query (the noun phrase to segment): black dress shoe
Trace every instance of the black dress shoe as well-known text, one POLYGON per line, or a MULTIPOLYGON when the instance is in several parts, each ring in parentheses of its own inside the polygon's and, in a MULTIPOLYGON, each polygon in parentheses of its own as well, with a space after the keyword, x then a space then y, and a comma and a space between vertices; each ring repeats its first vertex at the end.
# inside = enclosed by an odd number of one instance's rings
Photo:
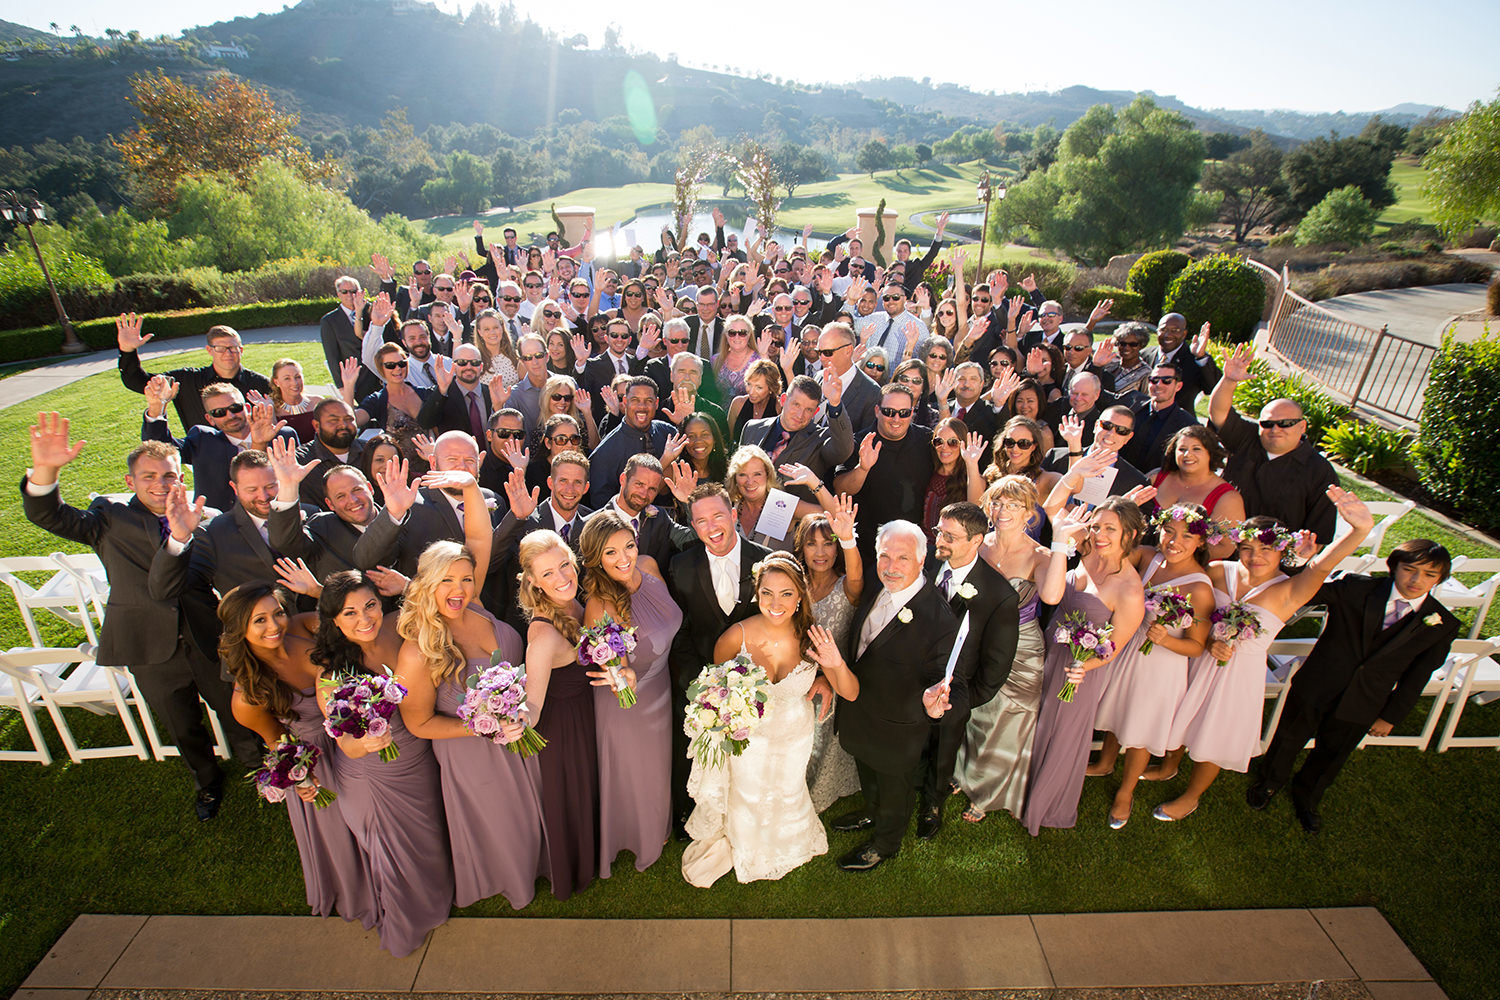
POLYGON ((195 813, 200 822, 206 822, 215 818, 218 813, 223 797, 224 786, 222 780, 199 789, 196 794, 194 805, 195 813))
POLYGON ((865 830, 874 826, 873 819, 869 814, 862 811, 855 811, 841 816, 833 820, 831 824, 832 829, 837 832, 855 832, 865 830))
POLYGON ((931 840, 938 834, 942 827, 941 812, 940 807, 934 806, 920 812, 917 821, 916 831, 919 838, 923 840, 931 840))
POLYGON ((1294 801, 1294 811, 1297 819, 1306 833, 1316 835, 1321 831, 1321 818, 1317 809, 1304 803, 1294 801))
POLYGON ((686 830, 685 825, 686 819, 681 817, 674 820, 673 829, 673 834, 676 841, 680 843, 687 843, 691 841, 691 837, 686 830))
POLYGON ((1264 810, 1276 793, 1276 789, 1271 788, 1261 782, 1255 782, 1248 787, 1245 794, 1245 801, 1250 808, 1257 811, 1264 810))
POLYGON ((867 871, 877 867, 885 858, 875 850, 873 843, 868 842, 841 857, 838 862, 838 866, 844 871, 867 871))

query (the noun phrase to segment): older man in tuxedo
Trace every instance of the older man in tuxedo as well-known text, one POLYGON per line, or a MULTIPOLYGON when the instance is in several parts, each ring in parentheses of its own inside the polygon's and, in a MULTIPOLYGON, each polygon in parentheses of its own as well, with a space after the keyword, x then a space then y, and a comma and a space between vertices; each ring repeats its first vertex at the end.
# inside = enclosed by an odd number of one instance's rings
MULTIPOLYGON (((830 478, 834 470, 852 454, 854 447, 853 431, 849 416, 842 404, 842 382, 830 371, 826 371, 821 387, 818 381, 805 375, 794 377, 779 415, 747 421, 738 444, 759 446, 770 456, 774 466, 796 463, 805 465, 813 471, 820 481, 830 478), (820 406, 824 407, 825 420, 817 419, 820 406)), ((815 502, 810 495, 803 495, 804 499, 815 502)), ((800 496, 806 488, 796 488, 800 496)))
POLYGON ((158 585, 166 565, 187 545, 204 505, 189 505, 181 480, 181 468, 175 447, 163 442, 143 442, 128 454, 125 482, 135 496, 126 504, 101 495, 82 511, 60 500, 59 470, 77 457, 84 445, 69 443, 69 421, 53 413, 41 414, 31 430, 31 468, 20 485, 26 518, 50 533, 90 547, 99 555, 111 586, 95 659, 101 664, 131 668, 140 695, 165 724, 196 784, 194 811, 201 822, 216 816, 224 789, 224 779, 200 705, 200 695, 217 713, 238 759, 250 766, 260 759, 260 740, 233 720, 230 686, 220 675, 216 655, 205 659, 193 646, 180 602, 158 585))
MULTIPOLYGON (((364 295, 359 280, 344 274, 335 280, 335 288, 338 304, 320 319, 319 334, 329 372, 336 388, 342 388, 342 363, 348 359, 360 359, 362 352, 362 333, 370 327, 370 306, 364 302, 364 295), (356 335, 356 321, 360 327, 360 333, 356 335)), ((373 373, 362 365, 358 368, 353 398, 361 399, 379 389, 381 382, 373 373)))
POLYGON ((947 600, 923 574, 927 536, 916 523, 896 519, 881 526, 876 541, 878 587, 868 587, 851 623, 849 663, 860 684, 856 700, 839 699, 837 715, 841 746, 856 760, 865 806, 834 821, 833 828, 841 832, 871 830, 871 839, 842 856, 837 863, 845 871, 867 871, 898 853, 912 810, 922 753, 931 736, 931 719, 941 719, 949 705, 950 682, 943 676, 959 627, 947 600))
POLYGON ((1430 594, 1451 572, 1451 557, 1442 545, 1423 538, 1400 543, 1387 558, 1388 577, 1349 575, 1324 583, 1310 603, 1327 606, 1328 617, 1320 638, 1292 680, 1280 721, 1245 800, 1253 809, 1264 809, 1274 794, 1289 782, 1294 814, 1308 833, 1321 831, 1320 800, 1364 735, 1387 736, 1413 708, 1432 673, 1443 663, 1461 627, 1458 619, 1430 594), (1310 738, 1317 743, 1294 776, 1296 759, 1310 738))

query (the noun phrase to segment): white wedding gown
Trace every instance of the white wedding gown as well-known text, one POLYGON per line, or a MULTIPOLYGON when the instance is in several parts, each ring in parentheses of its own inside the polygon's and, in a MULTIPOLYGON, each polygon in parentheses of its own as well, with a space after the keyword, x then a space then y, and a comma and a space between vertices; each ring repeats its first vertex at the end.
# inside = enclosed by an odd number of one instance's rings
POLYGON ((781 680, 771 685, 765 714, 743 753, 712 767, 693 761, 687 789, 697 803, 685 826, 692 840, 683 854, 682 868, 685 879, 694 886, 707 888, 732 868, 739 882, 779 878, 827 850, 826 832, 814 809, 805 777, 814 737, 814 709, 806 696, 817 674, 817 666, 804 660, 781 680))

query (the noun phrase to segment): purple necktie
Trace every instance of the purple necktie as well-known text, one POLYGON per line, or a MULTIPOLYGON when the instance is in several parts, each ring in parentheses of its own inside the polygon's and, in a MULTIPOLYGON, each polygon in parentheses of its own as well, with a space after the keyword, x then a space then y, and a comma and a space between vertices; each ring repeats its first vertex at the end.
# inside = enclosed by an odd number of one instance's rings
POLYGON ((1383 627, 1388 629, 1401 620, 1408 606, 1408 602, 1398 599, 1394 602, 1393 609, 1384 617, 1383 627))
POLYGON ((160 539, 164 543, 171 533, 169 522, 167 517, 158 515, 157 519, 159 523, 160 539))
POLYGON ((951 597, 950 587, 952 580, 952 573, 951 568, 945 568, 938 584, 946 597, 951 597))
POLYGON ((565 542, 569 540, 571 526, 571 522, 563 524, 559 530, 559 534, 565 542))
POLYGON ((466 393, 468 409, 468 414, 471 426, 471 432, 477 441, 483 441, 485 436, 484 431, 484 424, 479 407, 473 392, 466 393))

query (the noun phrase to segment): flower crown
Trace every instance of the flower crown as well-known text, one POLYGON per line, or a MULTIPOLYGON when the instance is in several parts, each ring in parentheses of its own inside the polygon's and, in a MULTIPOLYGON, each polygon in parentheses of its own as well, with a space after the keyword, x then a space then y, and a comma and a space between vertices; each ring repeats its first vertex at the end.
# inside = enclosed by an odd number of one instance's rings
POLYGON ((1150 521, 1159 531, 1172 522, 1185 523, 1190 533, 1202 537, 1208 545, 1216 545, 1223 541, 1229 531, 1228 527, 1184 505, 1176 505, 1158 511, 1150 521))
POLYGON ((1283 561, 1289 558, 1295 553, 1295 536, 1279 523, 1259 528, 1253 528, 1246 522, 1230 528, 1226 536, 1237 546, 1252 541, 1272 547, 1282 554, 1283 561))

